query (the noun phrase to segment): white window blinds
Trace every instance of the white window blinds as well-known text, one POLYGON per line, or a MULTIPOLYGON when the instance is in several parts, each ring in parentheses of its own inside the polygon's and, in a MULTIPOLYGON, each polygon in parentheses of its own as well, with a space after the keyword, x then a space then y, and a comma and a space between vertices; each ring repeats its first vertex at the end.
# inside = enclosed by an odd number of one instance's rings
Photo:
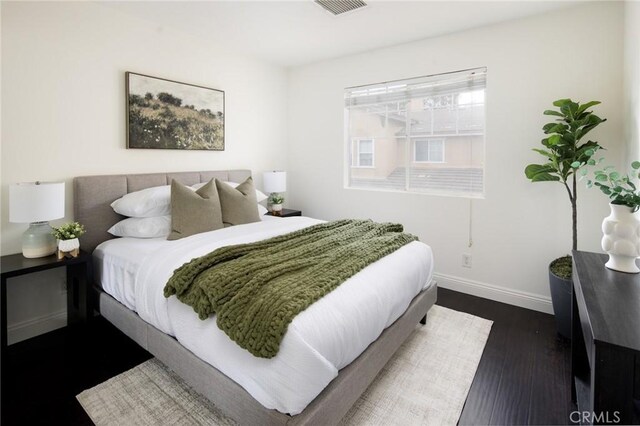
POLYGON ((484 195, 485 107, 486 67, 469 70, 350 88, 345 89, 346 140, 349 156, 346 162, 348 187, 356 188, 405 191, 435 194, 480 197, 484 195), (372 157, 375 140, 375 163, 372 157))

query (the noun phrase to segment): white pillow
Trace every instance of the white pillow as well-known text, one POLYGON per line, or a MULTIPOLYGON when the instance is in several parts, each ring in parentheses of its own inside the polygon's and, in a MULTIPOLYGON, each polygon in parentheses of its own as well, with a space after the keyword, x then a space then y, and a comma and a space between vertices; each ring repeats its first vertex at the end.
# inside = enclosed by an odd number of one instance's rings
POLYGON ((258 204, 258 212, 260 216, 262 216, 269 212, 268 211, 267 208, 262 205, 258 204))
POLYGON ((169 215, 171 212, 171 195, 170 184, 163 186, 152 187, 129 193, 114 201, 111 205, 115 212, 125 216, 139 218, 153 217, 169 215))
POLYGON ((122 220, 111 227, 108 231, 112 235, 120 237, 147 238, 156 238, 161 237, 166 238, 171 231, 171 215, 166 215, 164 216, 142 218, 129 218, 122 220))
MULTIPOLYGON (((257 201, 258 203, 267 199, 269 197, 257 189, 256 190, 255 189, 257 201)), ((229 185, 234 188, 235 188, 240 185, 239 183, 228 181, 222 181, 225 183, 229 185)), ((205 185, 206 183, 207 182, 203 183, 200 183, 192 185, 191 188, 196 190, 205 185)))

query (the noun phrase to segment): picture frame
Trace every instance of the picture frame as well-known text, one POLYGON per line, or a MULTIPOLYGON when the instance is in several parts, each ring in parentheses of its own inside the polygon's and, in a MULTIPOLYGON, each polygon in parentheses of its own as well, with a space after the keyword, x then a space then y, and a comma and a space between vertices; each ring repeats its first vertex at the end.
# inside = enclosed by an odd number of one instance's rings
POLYGON ((126 72, 126 113, 127 149, 165 149, 225 151, 225 91, 132 72, 126 72))

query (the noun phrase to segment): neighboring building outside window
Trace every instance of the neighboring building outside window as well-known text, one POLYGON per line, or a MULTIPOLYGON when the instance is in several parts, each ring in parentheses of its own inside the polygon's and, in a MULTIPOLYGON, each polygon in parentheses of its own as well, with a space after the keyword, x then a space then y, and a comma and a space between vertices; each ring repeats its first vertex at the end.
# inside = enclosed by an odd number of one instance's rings
POLYGON ((349 88, 345 89, 345 139, 349 154, 346 164, 345 186, 349 188, 384 190, 470 197, 484 197, 484 180, 486 67, 469 70, 349 88))
POLYGON ((423 163, 445 163, 444 143, 444 139, 432 139, 416 138, 414 141, 414 152, 413 161, 423 163))
POLYGON ((352 158, 352 167, 374 167, 375 144, 373 139, 355 139, 353 145, 354 148, 352 158))

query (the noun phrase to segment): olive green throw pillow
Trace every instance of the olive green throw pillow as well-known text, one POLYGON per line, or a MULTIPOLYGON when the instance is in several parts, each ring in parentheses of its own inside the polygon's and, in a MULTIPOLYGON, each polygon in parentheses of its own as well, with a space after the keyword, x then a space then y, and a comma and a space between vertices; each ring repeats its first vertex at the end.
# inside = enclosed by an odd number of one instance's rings
POLYGON ((171 184, 171 224, 172 230, 167 239, 174 240, 200 233, 223 228, 222 216, 220 202, 216 186, 213 180, 207 183, 206 185, 195 191, 180 183, 173 180, 171 184))
POLYGON ((215 179, 215 181, 220 201, 222 212, 222 220, 225 226, 237 225, 261 221, 257 206, 257 201, 255 189, 251 176, 242 183, 235 188, 219 180, 215 179))

